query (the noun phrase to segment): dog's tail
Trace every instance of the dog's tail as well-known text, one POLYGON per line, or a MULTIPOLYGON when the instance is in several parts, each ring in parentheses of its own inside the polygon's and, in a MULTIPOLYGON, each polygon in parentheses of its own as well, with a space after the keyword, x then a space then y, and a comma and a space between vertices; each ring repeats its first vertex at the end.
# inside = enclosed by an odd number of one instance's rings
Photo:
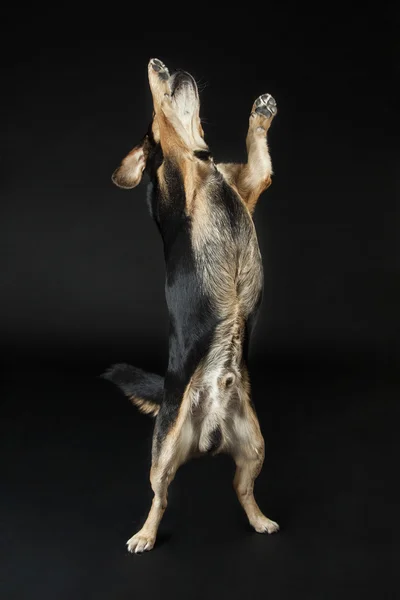
POLYGON ((163 398, 164 378, 156 374, 146 372, 139 368, 134 367, 130 365, 121 363, 112 365, 101 377, 112 382, 123 392, 142 413, 155 417, 159 412, 163 398))

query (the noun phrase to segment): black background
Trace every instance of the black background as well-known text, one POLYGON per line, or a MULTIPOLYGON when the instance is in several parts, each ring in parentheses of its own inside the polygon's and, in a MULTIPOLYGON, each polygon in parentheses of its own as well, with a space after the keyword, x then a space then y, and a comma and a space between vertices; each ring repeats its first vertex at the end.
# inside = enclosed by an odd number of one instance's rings
POLYGON ((2 64, 3 101, 0 170, 1 309, 0 322, 3 381, 1 433, 5 488, 0 498, 3 526, 1 543, 4 598, 161 598, 170 593, 178 597, 253 597, 263 594, 276 598, 395 597, 398 548, 394 548, 398 438, 400 261, 395 173, 397 153, 394 44, 388 21, 361 16, 336 28, 328 17, 291 29, 281 14, 281 28, 238 35, 225 28, 210 34, 147 31, 124 40, 88 39, 48 42, 13 31, 2 64), (281 523, 281 534, 266 538, 251 532, 231 488, 233 468, 229 457, 193 461, 182 468, 170 490, 170 502, 154 552, 141 557, 128 555, 123 543, 141 526, 152 498, 148 480, 152 422, 135 411, 112 386, 96 377, 111 363, 122 361, 162 373, 167 361, 167 315, 164 303, 164 270, 161 241, 146 209, 146 185, 124 192, 111 184, 111 172, 147 130, 152 108, 147 82, 147 61, 159 57, 171 68, 186 68, 200 83, 205 134, 216 161, 244 161, 248 115, 254 98, 267 91, 276 98, 279 112, 270 130, 269 142, 275 174, 272 186, 261 198, 254 215, 265 266, 265 297, 252 348, 253 395, 267 444, 267 460, 256 486, 256 496, 267 515, 281 523))

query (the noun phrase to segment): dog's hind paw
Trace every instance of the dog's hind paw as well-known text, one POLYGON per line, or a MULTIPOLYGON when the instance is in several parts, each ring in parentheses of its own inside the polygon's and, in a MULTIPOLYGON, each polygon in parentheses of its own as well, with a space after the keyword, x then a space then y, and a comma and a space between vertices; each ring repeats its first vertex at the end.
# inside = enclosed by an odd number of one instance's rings
POLYGON ((278 532, 280 528, 279 529, 279 524, 267 518, 267 517, 263 515, 257 518, 251 524, 258 533, 268 533, 270 534, 278 532))
POLYGON ((132 537, 127 541, 127 548, 129 552, 137 554, 153 549, 155 542, 155 537, 145 533, 145 532, 140 531, 132 537))

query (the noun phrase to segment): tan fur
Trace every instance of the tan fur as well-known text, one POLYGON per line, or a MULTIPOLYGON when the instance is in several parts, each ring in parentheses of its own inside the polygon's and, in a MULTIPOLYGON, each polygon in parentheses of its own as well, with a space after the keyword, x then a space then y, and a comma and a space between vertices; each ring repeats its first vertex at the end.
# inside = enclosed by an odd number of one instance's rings
POLYGON ((129 398, 132 402, 139 410, 141 412, 145 414, 150 415, 155 417, 158 413, 160 409, 160 405, 152 402, 135 396, 130 396, 129 398))
POLYGON ((148 67, 149 84, 152 94, 155 114, 154 118, 157 122, 157 125, 162 143, 163 152, 165 156, 175 156, 178 160, 180 164, 185 159, 190 160, 194 160, 192 152, 196 149, 208 149, 203 137, 198 112, 193 114, 192 121, 187 128, 184 126, 177 113, 171 93, 169 80, 160 79, 157 72, 153 70, 151 60, 148 67))
POLYGON ((192 232, 192 242, 198 268, 203 283, 210 296, 215 299, 215 304, 219 312, 220 319, 229 319, 239 317, 246 317, 253 309, 257 300, 263 279, 261 257, 254 225, 250 217, 240 233, 240 243, 238 252, 238 240, 229 233, 229 226, 225 221, 229 218, 224 214, 218 215, 211 199, 216 192, 214 191, 215 181, 211 176, 198 194, 196 203, 193 209, 192 232))
POLYGON ((141 179, 146 163, 146 148, 140 145, 132 149, 129 153, 123 160, 120 166, 114 172, 112 176, 112 182, 119 187, 127 189, 131 189, 137 186, 141 179))
POLYGON ((254 103, 249 121, 249 127, 246 142, 248 157, 248 162, 245 164, 220 163, 216 165, 218 169, 236 190, 248 208, 251 215, 254 210, 259 197, 272 183, 272 165, 267 143, 267 133, 272 121, 273 117, 267 117, 256 112, 254 103))
POLYGON ((265 449, 264 439, 261 432, 258 420, 250 401, 250 383, 247 370, 245 367, 242 371, 244 413, 242 417, 237 417, 235 421, 235 427, 238 437, 238 442, 232 450, 232 454, 236 464, 236 471, 233 484, 239 500, 251 524, 258 533, 273 533, 279 530, 279 525, 262 514, 254 497, 254 483, 261 470, 264 461, 265 449))
POLYGON ((159 524, 167 506, 167 494, 169 485, 173 479, 178 468, 190 455, 190 438, 183 430, 190 408, 190 397, 191 381, 186 388, 175 423, 162 442, 162 446, 159 453, 153 445, 153 460, 150 475, 150 480, 154 495, 151 508, 145 523, 140 531, 127 541, 128 551, 137 553, 152 549, 154 545, 159 524))

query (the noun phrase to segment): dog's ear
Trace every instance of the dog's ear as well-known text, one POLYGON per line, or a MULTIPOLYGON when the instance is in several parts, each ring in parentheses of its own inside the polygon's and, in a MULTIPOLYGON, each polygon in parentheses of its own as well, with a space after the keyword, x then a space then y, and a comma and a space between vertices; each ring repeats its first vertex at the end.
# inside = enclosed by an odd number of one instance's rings
POLYGON ((141 181, 143 172, 145 168, 148 154, 148 149, 147 138, 145 138, 139 145, 135 146, 123 160, 120 166, 116 169, 112 175, 112 182, 119 187, 126 189, 131 189, 137 186, 141 181))

